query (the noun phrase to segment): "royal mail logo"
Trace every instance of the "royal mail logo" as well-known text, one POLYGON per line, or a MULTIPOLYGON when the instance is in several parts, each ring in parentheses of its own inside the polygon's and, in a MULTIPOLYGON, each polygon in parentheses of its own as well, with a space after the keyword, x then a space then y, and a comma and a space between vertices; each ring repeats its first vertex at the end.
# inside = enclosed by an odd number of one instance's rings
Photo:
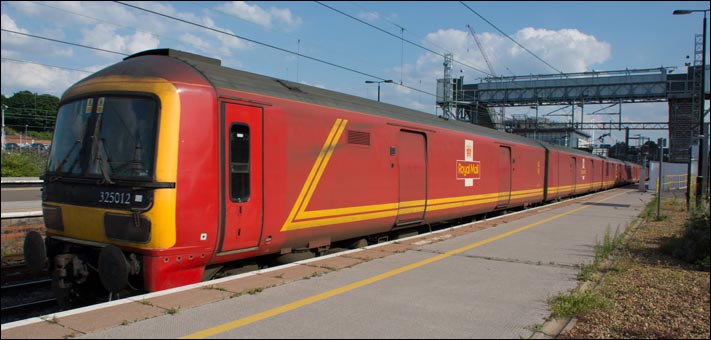
POLYGON ((465 178, 480 179, 480 162, 476 161, 477 162, 471 161, 473 162, 467 161, 457 161, 457 179, 467 179, 465 178))
POLYGON ((463 180, 465 187, 473 186, 473 181, 476 179, 480 179, 480 162, 473 160, 473 140, 465 140, 464 151, 464 160, 456 160, 456 180, 463 180))

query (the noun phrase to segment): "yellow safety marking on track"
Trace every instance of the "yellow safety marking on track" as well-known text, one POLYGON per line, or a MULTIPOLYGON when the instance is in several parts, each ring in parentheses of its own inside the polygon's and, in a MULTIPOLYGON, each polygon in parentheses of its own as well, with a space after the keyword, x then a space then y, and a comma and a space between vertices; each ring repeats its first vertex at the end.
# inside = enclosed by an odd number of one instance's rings
MULTIPOLYGON (((187 335, 181 338, 189 339, 204 338, 218 334, 287 312, 293 310, 345 293, 350 291, 394 276, 446 258, 518 233, 537 226, 591 207, 593 205, 584 205, 575 209, 526 225, 499 235, 450 251, 371 277, 331 290, 287 304, 220 325, 187 335)), ((594 203, 599 203, 610 200, 628 192, 626 191, 619 193, 597 201, 594 203)))

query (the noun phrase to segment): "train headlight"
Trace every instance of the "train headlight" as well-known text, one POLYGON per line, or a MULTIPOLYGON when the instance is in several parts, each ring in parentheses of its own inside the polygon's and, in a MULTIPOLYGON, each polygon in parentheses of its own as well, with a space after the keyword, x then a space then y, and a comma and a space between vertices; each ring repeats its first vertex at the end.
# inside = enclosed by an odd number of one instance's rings
POLYGON ((43 212, 43 216, 46 228, 60 231, 64 231, 64 226, 63 222, 62 211, 60 207, 44 205, 42 207, 43 212))
POLYGON ((151 222, 146 216, 141 216, 136 213, 132 215, 125 215, 109 213, 104 214, 104 228, 106 236, 111 239, 139 243, 146 243, 150 241, 151 233, 151 222))

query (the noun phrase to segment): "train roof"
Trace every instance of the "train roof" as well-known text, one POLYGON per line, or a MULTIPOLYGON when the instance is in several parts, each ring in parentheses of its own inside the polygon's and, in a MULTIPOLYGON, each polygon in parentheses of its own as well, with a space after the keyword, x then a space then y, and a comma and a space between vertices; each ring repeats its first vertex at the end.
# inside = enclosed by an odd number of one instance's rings
MULTIPOLYGON (((542 145, 548 149, 552 150, 556 150, 573 154, 577 154, 583 156, 591 157, 594 158, 607 159, 607 157, 605 157, 593 154, 589 152, 573 148, 571 148, 559 145, 547 143, 548 142, 540 142, 542 145)), ((612 159, 614 158, 610 158, 608 159, 612 159)))
POLYGON ((124 60, 135 58, 147 55, 162 55, 176 58, 190 65, 200 72, 216 89, 225 88, 292 100, 396 119, 435 127, 480 135, 528 145, 542 147, 541 143, 527 138, 456 120, 449 120, 419 111, 320 88, 234 69, 222 66, 220 60, 171 49, 158 49, 140 52, 125 58, 124 60))
POLYGON ((173 57, 182 61, 196 69, 217 89, 223 88, 258 94, 352 111, 369 114, 446 129, 479 135, 512 142, 596 158, 604 158, 581 150, 555 145, 457 120, 450 120, 427 113, 316 87, 230 68, 221 65, 220 60, 191 53, 172 49, 155 49, 137 53, 125 58, 126 60, 148 55, 157 55, 173 57))

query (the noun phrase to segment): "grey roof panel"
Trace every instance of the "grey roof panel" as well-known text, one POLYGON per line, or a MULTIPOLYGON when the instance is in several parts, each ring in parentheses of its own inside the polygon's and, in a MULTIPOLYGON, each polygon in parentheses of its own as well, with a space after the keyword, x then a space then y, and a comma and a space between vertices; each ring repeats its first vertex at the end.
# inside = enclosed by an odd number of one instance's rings
POLYGON ((204 75, 206 79, 212 83, 215 88, 224 88, 281 98, 368 114, 445 129, 469 133, 522 144, 541 147, 541 143, 533 140, 468 123, 454 120, 447 120, 427 113, 337 92, 293 82, 242 71, 222 66, 219 60, 174 50, 160 49, 153 53, 147 51, 125 58, 127 59, 144 55, 156 54, 169 56, 177 58, 192 66, 204 75))

